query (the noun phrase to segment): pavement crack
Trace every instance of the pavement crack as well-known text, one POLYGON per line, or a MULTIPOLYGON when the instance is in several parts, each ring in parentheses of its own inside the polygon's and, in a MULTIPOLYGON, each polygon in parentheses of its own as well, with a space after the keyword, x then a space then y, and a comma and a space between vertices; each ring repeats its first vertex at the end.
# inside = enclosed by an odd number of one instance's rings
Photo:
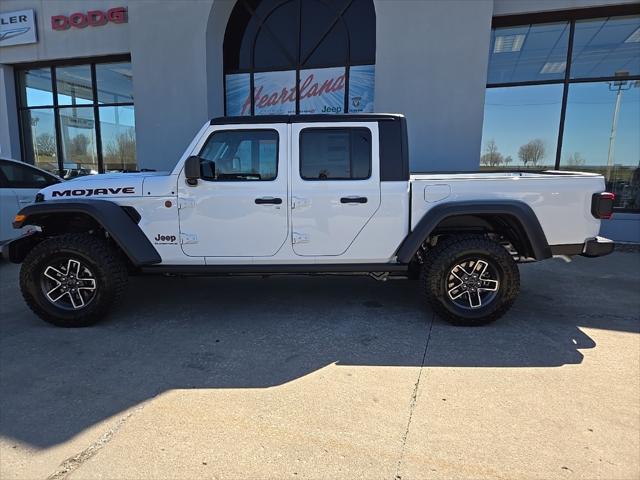
POLYGON ((97 440, 80 452, 62 462, 55 472, 48 476, 46 480, 64 480, 74 471, 78 469, 84 463, 95 455, 110 442, 118 430, 136 413, 144 407, 144 404, 139 406, 121 418, 107 431, 97 440))
POLYGON ((433 314, 431 320, 428 331, 420 368, 416 382, 415 382, 409 406, 409 414, 406 428, 401 441, 401 449, 394 476, 394 480, 400 480, 401 478, 400 471, 405 452, 406 444, 417 400, 418 391, 420 382, 424 368, 433 326, 435 319, 435 314, 433 314))

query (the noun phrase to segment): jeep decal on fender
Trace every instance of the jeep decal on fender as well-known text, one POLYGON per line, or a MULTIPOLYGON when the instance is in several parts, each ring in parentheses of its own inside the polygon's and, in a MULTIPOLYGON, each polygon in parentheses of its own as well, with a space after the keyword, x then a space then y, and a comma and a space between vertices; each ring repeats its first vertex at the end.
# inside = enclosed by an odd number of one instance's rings
POLYGON ((157 234, 154 238, 154 243, 159 245, 162 244, 176 244, 177 242, 177 237, 174 235, 167 235, 157 234))
POLYGON ((87 197, 98 195, 106 195, 129 194, 135 194, 135 187, 120 187, 116 188, 107 188, 85 189, 78 189, 58 191, 52 191, 52 197, 86 196, 87 197))

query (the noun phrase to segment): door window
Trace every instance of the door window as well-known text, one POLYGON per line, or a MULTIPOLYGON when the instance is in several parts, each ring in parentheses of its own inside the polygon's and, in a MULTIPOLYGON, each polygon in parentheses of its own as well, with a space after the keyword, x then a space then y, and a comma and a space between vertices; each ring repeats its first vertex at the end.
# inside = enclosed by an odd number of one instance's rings
POLYGON ((199 155, 201 159, 201 179, 209 181, 268 181, 276 179, 277 175, 278 149, 278 133, 274 130, 224 130, 213 133, 206 143, 199 155))
POLYGON ((363 180, 371 177, 371 132, 365 128, 312 128, 303 130, 300 135, 300 176, 305 180, 363 180))
POLYGON ((0 162, 0 177, 2 180, 2 185, 11 188, 33 188, 40 189, 59 182, 55 177, 54 177, 25 165, 16 164, 12 162, 0 162))

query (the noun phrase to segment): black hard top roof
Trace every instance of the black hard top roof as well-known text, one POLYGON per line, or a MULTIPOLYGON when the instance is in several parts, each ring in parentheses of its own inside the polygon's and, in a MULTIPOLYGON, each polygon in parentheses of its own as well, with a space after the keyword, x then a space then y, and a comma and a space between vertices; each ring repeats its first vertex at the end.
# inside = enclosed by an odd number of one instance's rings
POLYGON ((211 120, 211 125, 238 124, 254 124, 277 123, 302 123, 325 122, 355 122, 359 121, 364 122, 368 121, 395 120, 404 118, 404 115, 398 114, 373 113, 371 114, 338 114, 324 115, 320 114, 302 115, 265 115, 249 116, 227 117, 218 117, 211 120))

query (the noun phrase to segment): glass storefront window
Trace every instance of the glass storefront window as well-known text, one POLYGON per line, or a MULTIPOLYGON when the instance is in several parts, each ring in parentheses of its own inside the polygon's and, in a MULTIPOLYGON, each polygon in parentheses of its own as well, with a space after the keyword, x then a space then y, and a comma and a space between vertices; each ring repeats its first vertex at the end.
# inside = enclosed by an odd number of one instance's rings
POLYGON ((67 179, 79 176, 98 173, 98 167, 94 115, 93 108, 61 108, 59 112, 63 153, 64 157, 63 178, 67 179))
POLYGON ((618 76, 640 75, 640 16, 629 16, 627 17, 614 17, 580 21, 576 21, 573 49, 571 72, 571 78, 596 78, 618 76))
POLYGON ((324 114, 370 112, 374 110, 375 32, 375 10, 373 0, 289 0, 285 1, 263 0, 237 0, 228 22, 223 47, 225 83, 225 113, 230 116, 276 114, 324 114))
POLYGON ((116 103, 120 103, 133 102, 133 90, 132 71, 131 64, 127 62, 119 63, 96 64, 96 74, 98 102, 111 104, 116 103))
POLYGON ((136 169, 136 146, 134 110, 132 106, 120 106, 116 107, 100 107, 100 123, 101 139, 105 171, 128 171, 136 169))
POLYGON ((33 164, 38 167, 55 174, 59 173, 58 172, 57 144, 56 139, 54 110, 51 108, 27 110, 21 112, 21 117, 22 129, 24 133, 24 148, 29 152, 29 156, 34 160, 33 164))
POLYGON ((306 33, 302 36, 300 45, 301 51, 301 58, 306 60, 306 65, 310 67, 347 63, 347 50, 345 46, 348 33, 343 22, 335 22, 335 12, 328 9, 322 3, 315 1, 301 1, 301 31, 306 33), (318 40, 324 36, 324 40, 318 44, 318 40))
POLYGON ((555 162, 557 140, 563 90, 562 85, 535 85, 531 86, 492 88, 486 90, 485 107, 480 164, 481 168, 552 168, 555 162))
POLYGON ((56 68, 56 76, 58 105, 93 104, 93 93, 91 75, 91 70, 89 65, 80 65, 82 66, 62 67, 56 68))
POLYGON ((236 116, 251 115, 251 97, 250 74, 246 73, 240 74, 226 75, 225 80, 226 102, 226 114, 230 116, 236 116))
POLYGON ((362 66, 354 66, 350 68, 349 76, 348 95, 348 108, 350 113, 357 113, 364 112, 369 113, 374 112, 374 98, 375 76, 375 65, 364 65, 362 66))
POLYGON ((561 162, 560 166, 564 169, 586 171, 602 174, 607 178, 607 189, 616 194, 616 207, 631 209, 640 209, 640 81, 616 82, 580 83, 569 87, 561 162))
POLYGON ((34 69, 17 70, 19 114, 21 119, 21 132, 24 160, 67 178, 113 170, 136 170, 133 88, 130 62, 123 60, 117 62, 89 63, 78 65, 55 65, 34 69))
POLYGON ((272 70, 285 69, 295 62, 298 39, 297 28, 291 28, 291 20, 298 17, 298 7, 296 2, 284 2, 274 8, 258 31, 254 45, 254 64, 256 69, 272 70))
POLYGON ((345 67, 333 67, 335 68, 313 69, 300 71, 300 85, 299 87, 300 99, 299 105, 300 109, 300 113, 313 114, 317 114, 321 113, 332 114, 344 113, 346 79, 345 78, 345 67))
POLYGON ((487 83, 492 84, 531 81, 541 81, 563 79, 565 74, 569 32, 569 22, 556 23, 500 28, 492 29, 488 77, 487 83))
POLYGON ((45 106, 54 106, 51 70, 48 68, 42 68, 40 69, 32 69, 19 72, 20 98, 22 105, 30 107, 45 106))
POLYGON ((263 72, 254 74, 254 95, 255 115, 295 114, 296 109, 296 71, 291 71, 271 72, 263 72))
POLYGON ((640 211, 640 15, 628 15, 629 9, 625 9, 617 16, 539 24, 506 26, 506 22, 494 19, 500 25, 493 29, 489 62, 480 164, 480 168, 551 168, 599 173, 604 175, 608 190, 616 193, 616 210, 640 211))

